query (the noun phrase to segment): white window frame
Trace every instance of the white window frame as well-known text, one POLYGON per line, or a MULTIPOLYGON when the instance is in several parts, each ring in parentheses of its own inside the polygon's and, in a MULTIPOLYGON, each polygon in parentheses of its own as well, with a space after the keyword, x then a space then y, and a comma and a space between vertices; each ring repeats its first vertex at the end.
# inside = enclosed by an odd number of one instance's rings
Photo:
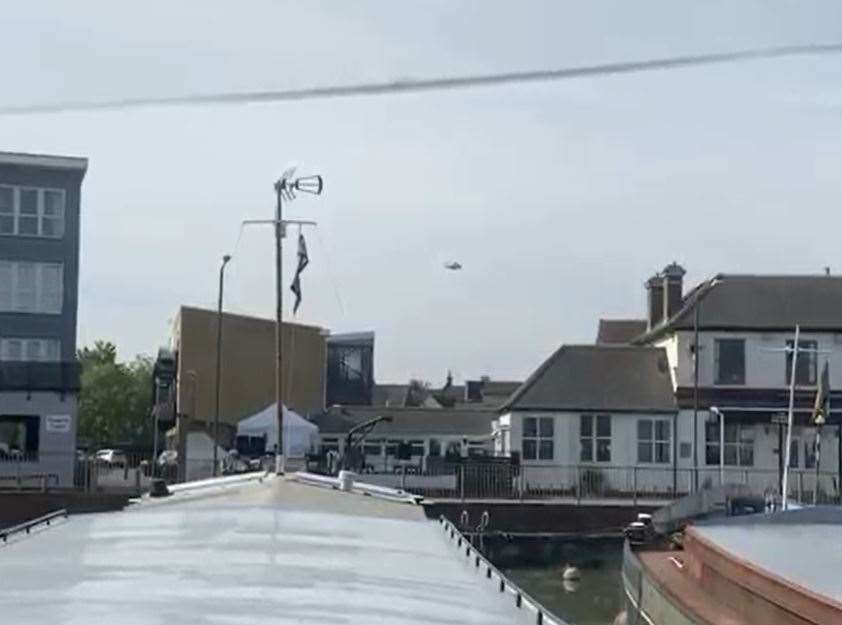
POLYGON ((61 315, 64 301, 64 263, 0 260, 0 312, 19 313, 50 314, 61 315), (54 305, 49 305, 47 298, 55 294, 45 289, 45 275, 47 270, 58 268, 58 298, 54 305), (23 288, 30 285, 20 285, 22 271, 32 269, 34 273, 34 283, 32 287, 34 300, 32 306, 25 304, 23 296, 23 288), (8 299, 8 303, 4 303, 4 297, 8 299))
POLYGON ((56 239, 63 239, 66 228, 66 216, 67 212, 66 203, 67 195, 64 189, 44 187, 23 186, 0 183, 0 188, 12 189, 12 203, 11 212, 0 212, 0 217, 12 217, 13 228, 11 232, 0 232, 0 236, 11 236, 56 239), (36 233, 21 233, 20 229, 21 213, 21 191, 35 191, 37 195, 37 206, 36 211, 37 229, 36 233), (61 198, 59 216, 45 216, 45 193, 59 193, 61 198), (53 220, 58 221, 57 234, 45 234, 44 224, 46 220, 53 220))
POLYGON ((612 459, 613 420, 611 414, 604 414, 585 413, 580 415, 579 423, 581 428, 579 434, 580 446, 579 457, 580 463, 588 464, 592 463, 597 464, 610 464, 612 459), (598 424, 600 418, 607 418, 609 426, 609 435, 598 435, 598 424), (608 459, 598 459, 599 441, 607 441, 608 459), (584 434, 582 430, 582 421, 587 418, 590 422, 590 435, 584 434), (583 458, 583 451, 586 445, 590 445, 590 459, 583 458))
POLYGON ((59 339, 46 337, 0 337, 0 361, 39 362, 61 362, 61 342, 59 339), (12 344, 17 342, 20 346, 20 358, 11 358, 12 344), (27 356, 36 344, 38 346, 39 358, 31 358, 27 356))
POLYGON ((668 418, 653 418, 642 418, 637 420, 637 463, 642 464, 663 465, 671 463, 672 457, 672 445, 673 435, 672 420, 668 418), (641 438, 640 423, 649 422, 651 436, 648 438, 641 438), (646 445, 649 450, 650 460, 641 460, 641 446, 646 445), (658 460, 658 455, 657 453, 659 445, 665 445, 666 453, 666 459, 658 460), (665 425, 667 432, 667 438, 658 437, 658 423, 665 425))
MULTIPOLYGON (((733 450, 735 462, 729 462, 729 453, 725 454, 723 466, 736 467, 754 467, 756 462, 757 427, 753 424, 731 423, 725 422, 725 451, 733 450), (743 451, 750 449, 751 462, 743 462, 743 451), (735 432, 735 436, 732 440, 730 432, 735 432)), ((705 466, 716 466, 720 465, 718 453, 715 462, 708 462, 708 450, 716 448, 721 453, 719 442, 719 424, 706 424, 705 431, 705 466), (708 439, 708 434, 712 435, 708 439)))
POLYGON ((551 416, 525 416, 523 419, 523 426, 521 448, 521 458, 525 461, 553 462, 555 458, 555 419, 551 416), (525 441, 534 442, 535 448, 535 453, 534 457, 528 457, 525 451, 525 441), (526 423, 528 419, 535 422, 535 436, 526 436, 526 423), (541 456, 542 443, 550 443, 550 453, 549 458, 541 456), (549 423, 549 427, 550 433, 547 435, 541 425, 549 423))

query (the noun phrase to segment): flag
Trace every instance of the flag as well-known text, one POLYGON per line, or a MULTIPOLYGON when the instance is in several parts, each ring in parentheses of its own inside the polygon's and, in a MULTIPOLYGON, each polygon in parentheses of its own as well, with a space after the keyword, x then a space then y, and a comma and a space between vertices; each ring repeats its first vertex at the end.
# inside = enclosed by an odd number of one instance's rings
POLYGON ((298 244, 298 263, 294 279, 290 288, 295 295, 295 301, 292 314, 296 314, 302 300, 301 292, 300 275, 309 263, 305 240, 302 233, 299 231, 298 244))
POLYGON ((825 362, 819 382, 815 401, 812 419, 814 424, 820 415, 825 422, 829 416, 826 412, 830 392, 829 373, 828 363, 825 362))

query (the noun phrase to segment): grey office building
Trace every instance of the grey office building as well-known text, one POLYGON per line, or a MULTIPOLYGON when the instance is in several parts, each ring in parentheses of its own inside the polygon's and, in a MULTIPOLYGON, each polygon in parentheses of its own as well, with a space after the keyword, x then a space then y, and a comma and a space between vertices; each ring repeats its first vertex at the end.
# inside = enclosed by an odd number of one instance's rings
POLYGON ((81 184, 87 169, 87 159, 71 157, 0 152, 0 488, 20 478, 29 483, 38 483, 39 476, 48 476, 52 483, 66 488, 73 485, 80 379, 80 369, 76 356, 76 343, 81 184))

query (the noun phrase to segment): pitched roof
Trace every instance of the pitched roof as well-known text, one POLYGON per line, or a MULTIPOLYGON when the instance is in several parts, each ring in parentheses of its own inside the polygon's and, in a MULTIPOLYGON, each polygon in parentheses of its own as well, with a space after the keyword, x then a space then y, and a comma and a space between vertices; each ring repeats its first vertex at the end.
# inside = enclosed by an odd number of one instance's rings
POLYGON ((408 384, 374 384, 372 395, 372 406, 388 406, 397 407, 404 406, 408 390, 408 384))
POLYGON ((311 421, 317 425, 321 434, 345 434, 352 427, 378 416, 392 416, 392 422, 380 422, 370 436, 375 438, 393 436, 398 437, 436 435, 455 435, 490 436, 492 432, 492 421, 498 417, 498 412, 491 410, 478 410, 435 408, 399 408, 369 406, 335 408, 310 417, 311 421))
POLYGON ((597 411, 628 412, 675 412, 676 404, 665 351, 661 348, 618 345, 579 345, 575 346, 563 346, 547 359, 509 399, 503 407, 510 410, 597 411))
POLYGON ((596 341, 597 344, 628 344, 635 338, 647 331, 647 321, 635 319, 600 319, 596 341))
POLYGON ((694 329, 695 310, 698 306, 699 329, 775 331, 790 330, 798 323, 804 331, 842 331, 842 277, 819 275, 748 275, 720 274, 697 286, 684 297, 679 311, 672 317, 636 339, 635 343, 646 343, 674 330, 694 329))

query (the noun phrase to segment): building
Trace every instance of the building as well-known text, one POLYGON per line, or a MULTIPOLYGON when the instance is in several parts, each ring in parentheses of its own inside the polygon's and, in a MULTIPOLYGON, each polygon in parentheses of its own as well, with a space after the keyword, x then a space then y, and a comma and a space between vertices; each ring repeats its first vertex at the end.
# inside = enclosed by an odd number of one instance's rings
POLYGON ((0 153, 0 479, 13 475, 49 476, 50 481, 62 487, 71 487, 73 482, 80 382, 80 367, 76 358, 76 348, 81 186, 89 162, 83 158, 11 153, 0 153))
MULTIPOLYGON (((174 320, 169 348, 160 350, 155 367, 155 413, 160 433, 172 430, 167 438, 167 445, 181 451, 180 459, 188 463, 185 446, 188 432, 196 432, 199 428, 212 433, 216 407, 216 371, 218 316, 216 311, 182 306, 174 320)), ((239 421, 256 413, 276 400, 276 322, 271 320, 223 312, 219 421, 219 444, 226 449, 234 446, 233 434, 239 421)), ((326 370, 326 331, 319 327, 283 322, 283 346, 284 404, 303 416, 324 410, 326 370)))
MULTIPOLYGON (((519 453, 525 466, 557 466, 543 471, 546 478, 564 482, 588 470, 600 484, 639 488, 643 479, 651 489, 686 492, 724 482, 747 483, 760 492, 779 491, 785 456, 785 415, 788 405, 795 325, 800 325, 799 354, 795 371, 795 427, 791 441, 789 494, 812 493, 816 481, 814 441, 817 429, 810 423, 819 374, 825 362, 829 364, 831 389, 838 387, 842 368, 842 278, 823 275, 791 276, 720 274, 685 292, 683 285, 684 269, 673 262, 647 281, 647 315, 645 320, 601 320, 596 346, 564 346, 548 359, 506 403, 497 431, 501 453, 519 453)), ((824 498, 838 499, 842 468, 842 392, 831 391, 831 411, 822 433, 819 491, 824 498)))
POLYGON ((677 409, 665 350, 657 347, 621 345, 564 345, 550 356, 508 400, 495 432, 496 451, 503 455, 518 455, 523 466, 526 489, 551 488, 562 492, 576 488, 579 474, 585 472, 590 485, 618 491, 630 489, 628 468, 636 466, 644 468, 640 473, 638 487, 653 492, 664 492, 673 489, 677 475, 670 470, 675 456, 672 433, 676 429, 677 409))
POLYGON ((352 428, 377 417, 387 417, 391 420, 378 423, 366 437, 363 446, 365 469, 374 472, 392 472, 398 464, 398 446, 403 443, 409 444, 411 453, 408 462, 426 469, 433 458, 442 459, 453 457, 492 455, 492 424, 498 415, 495 410, 461 408, 457 409, 400 407, 366 407, 334 406, 310 418, 318 427, 322 451, 335 451, 340 455, 345 454, 345 438, 352 428))

